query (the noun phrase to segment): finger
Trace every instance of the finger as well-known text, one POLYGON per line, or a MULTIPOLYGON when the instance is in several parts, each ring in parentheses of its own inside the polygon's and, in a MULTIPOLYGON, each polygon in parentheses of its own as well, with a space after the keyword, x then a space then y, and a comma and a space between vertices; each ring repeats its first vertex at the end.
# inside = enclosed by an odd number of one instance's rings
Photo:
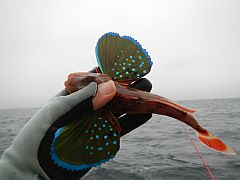
POLYGON ((74 106, 84 100, 91 96, 95 96, 95 95, 97 91, 97 83, 95 82, 91 82, 90 84, 85 87, 81 90, 79 90, 69 95, 64 98, 66 102, 66 103, 70 103, 74 106))
POLYGON ((93 105, 93 109, 96 110, 101 108, 105 105, 115 96, 116 92, 116 88, 114 83, 111 79, 110 81, 103 83, 98 86, 98 89, 96 95, 93 99, 92 101, 93 105))
POLYGON ((91 82, 91 83, 82 89, 75 92, 69 95, 65 96, 60 96, 53 98, 50 99, 47 105, 44 109, 50 109, 51 114, 52 118, 53 116, 52 121, 54 121, 61 116, 65 114, 75 107, 83 101, 87 99, 96 95, 97 87, 97 83, 93 82, 91 82))

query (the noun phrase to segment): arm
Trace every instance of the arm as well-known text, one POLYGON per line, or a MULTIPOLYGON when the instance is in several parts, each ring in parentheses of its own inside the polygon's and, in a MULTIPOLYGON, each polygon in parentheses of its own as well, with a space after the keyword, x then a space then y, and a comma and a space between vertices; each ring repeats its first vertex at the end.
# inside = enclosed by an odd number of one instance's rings
POLYGON ((64 90, 60 92, 57 96, 53 97, 42 109, 35 114, 21 130, 14 140, 10 147, 4 152, 0 161, 0 179, 8 180, 9 179, 23 179, 25 180, 37 178, 48 179, 57 179, 54 177, 50 177, 44 168, 44 164, 40 163, 48 160, 44 158, 44 151, 42 151, 41 144, 44 144, 44 142, 49 142, 53 139, 50 139, 49 132, 54 132, 58 126, 61 126, 69 122, 73 117, 82 113, 86 113, 91 111, 95 108, 103 105, 109 101, 115 94, 114 90, 113 83, 108 83, 107 87, 112 86, 112 90, 111 93, 104 93, 104 86, 106 89, 106 85, 99 87, 97 95, 96 93, 97 89, 97 84, 93 82, 86 86, 85 88, 70 95, 64 90), (103 101, 96 100, 101 96, 103 101))

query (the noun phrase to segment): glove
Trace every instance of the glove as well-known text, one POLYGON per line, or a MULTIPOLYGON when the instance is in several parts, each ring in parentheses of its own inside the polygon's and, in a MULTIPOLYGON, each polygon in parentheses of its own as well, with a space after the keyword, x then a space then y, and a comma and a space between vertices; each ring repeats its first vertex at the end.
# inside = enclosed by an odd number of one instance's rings
MULTIPOLYGON (((10 179, 52 179, 72 179, 70 180, 78 179, 85 175, 90 169, 83 170, 74 172, 65 170, 60 168, 53 163, 50 156, 49 151, 52 140, 57 129, 64 126, 69 123, 76 117, 93 111, 92 98, 95 95, 97 87, 96 83, 92 82, 88 86, 81 90, 70 95, 64 90, 59 93, 56 97, 52 98, 47 105, 43 107, 40 111, 33 116, 20 132, 11 145, 3 154, 2 158, 0 161, 0 178, 5 180, 10 179)), ((122 136, 143 124, 151 118, 151 114, 131 115, 127 115, 115 114, 122 128, 121 135, 122 136)), ((146 79, 142 79, 130 85, 133 87, 141 90, 150 91, 152 86, 150 82, 146 79)), ((112 96, 105 96, 105 102, 109 101, 112 96)), ((104 101, 99 101, 101 106, 105 105, 100 103, 104 101)), ((96 94, 95 100, 99 99, 96 94)), ((98 94, 102 92, 99 89, 98 94)))
POLYGON ((66 89, 62 91, 54 97, 39 111, 35 114, 21 130, 14 140, 10 147, 4 152, 0 161, 0 180, 13 180, 17 179, 21 180, 44 179, 50 179, 41 166, 42 166, 40 162, 44 161, 43 157, 45 157, 42 153, 44 148, 40 148, 43 143, 52 140, 48 139, 58 126, 62 126, 67 123, 76 116, 77 113, 79 115, 93 111, 92 98, 96 93, 97 89, 97 85, 94 81, 87 86, 85 88, 70 95, 67 95, 66 89))

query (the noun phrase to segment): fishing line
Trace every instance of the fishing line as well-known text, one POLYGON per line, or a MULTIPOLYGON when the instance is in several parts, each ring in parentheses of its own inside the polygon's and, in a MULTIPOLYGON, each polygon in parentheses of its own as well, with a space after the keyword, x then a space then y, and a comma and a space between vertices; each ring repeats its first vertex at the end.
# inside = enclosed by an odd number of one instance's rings
POLYGON ((204 166, 207 171, 208 175, 210 176, 212 180, 215 180, 215 178, 210 169, 208 165, 201 154, 195 143, 193 139, 189 134, 187 131, 186 127, 182 125, 183 129, 184 127, 184 132, 189 138, 193 146, 202 162, 204 166))

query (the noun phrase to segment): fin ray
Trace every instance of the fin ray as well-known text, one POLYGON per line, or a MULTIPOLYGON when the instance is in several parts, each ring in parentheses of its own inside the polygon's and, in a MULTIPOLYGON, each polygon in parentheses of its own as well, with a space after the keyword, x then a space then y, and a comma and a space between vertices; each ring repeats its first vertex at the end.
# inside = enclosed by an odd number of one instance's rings
POLYGON ((106 162, 115 157, 115 156, 119 149, 120 145, 120 137, 119 133, 111 122, 108 121, 108 115, 105 114, 105 112, 98 112, 98 111, 91 114, 84 115, 73 121, 69 124, 57 130, 50 149, 51 157, 54 163, 60 167, 64 169, 71 170, 82 170, 87 168, 94 167, 106 162))
POLYGON ((219 138, 215 136, 209 132, 207 131, 203 133, 201 132, 195 131, 200 142, 202 143, 209 148, 222 153, 230 155, 236 155, 236 154, 231 147, 226 144, 219 138))
POLYGON ((105 33, 98 41, 96 47, 96 55, 99 66, 102 72, 106 74, 112 78, 116 81, 134 81, 144 76, 150 72, 152 66, 152 62, 150 57, 145 49, 143 49, 139 42, 132 38, 128 36, 120 36, 116 33, 105 33))

